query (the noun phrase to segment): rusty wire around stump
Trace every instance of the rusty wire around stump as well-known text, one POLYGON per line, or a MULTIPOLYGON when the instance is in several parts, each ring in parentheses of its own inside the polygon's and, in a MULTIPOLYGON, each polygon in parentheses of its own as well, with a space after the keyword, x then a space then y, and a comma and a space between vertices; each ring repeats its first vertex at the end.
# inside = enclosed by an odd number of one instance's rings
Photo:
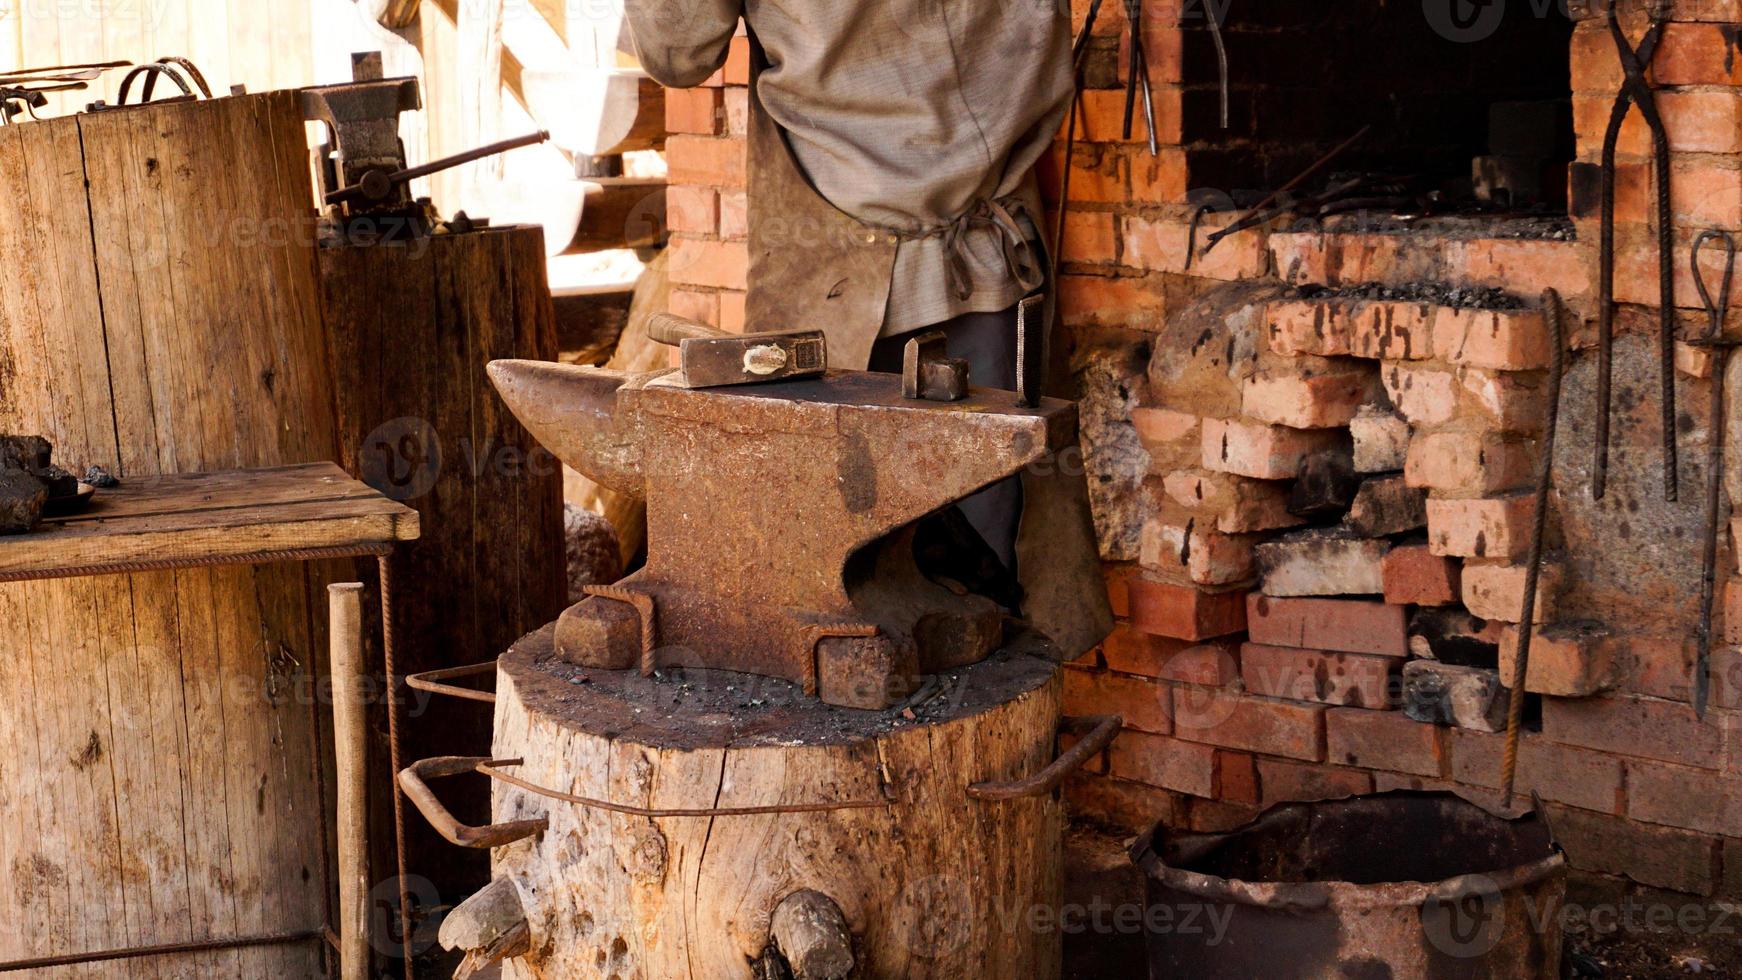
POLYGON ((501 771, 497 766, 522 764, 520 759, 479 762, 474 771, 507 784, 546 798, 633 816, 648 817, 703 817, 814 812, 849 809, 887 808, 898 801, 887 796, 879 800, 838 801, 795 804, 776 804, 735 807, 685 808, 653 808, 636 806, 565 793, 538 785, 501 771))
POLYGON ((329 940, 325 928, 277 933, 263 934, 143 946, 125 947, 91 952, 40 957, 0 962, 0 973, 47 969, 55 967, 145 957, 182 954, 271 945, 285 945, 312 940, 329 940))

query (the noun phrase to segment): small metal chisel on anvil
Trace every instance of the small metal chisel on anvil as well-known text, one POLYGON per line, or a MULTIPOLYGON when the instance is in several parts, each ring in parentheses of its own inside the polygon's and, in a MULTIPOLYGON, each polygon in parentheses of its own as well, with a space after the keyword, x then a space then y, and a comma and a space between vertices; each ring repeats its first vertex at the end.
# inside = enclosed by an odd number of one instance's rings
POLYGON ((1035 408, 1012 407, 1011 393, 977 388, 951 403, 904 399, 899 375, 849 372, 766 385, 689 389, 673 371, 634 376, 550 362, 510 360, 491 362, 488 373, 514 415, 559 459, 609 488, 646 499, 648 535, 646 567, 564 611, 556 630, 559 657, 597 668, 707 667, 780 677, 800 683, 827 703, 864 708, 884 708, 911 693, 921 675, 981 660, 1002 643, 1003 610, 990 599, 945 588, 922 575, 914 560, 913 523, 1076 443, 1075 404, 1048 398, 1035 408))

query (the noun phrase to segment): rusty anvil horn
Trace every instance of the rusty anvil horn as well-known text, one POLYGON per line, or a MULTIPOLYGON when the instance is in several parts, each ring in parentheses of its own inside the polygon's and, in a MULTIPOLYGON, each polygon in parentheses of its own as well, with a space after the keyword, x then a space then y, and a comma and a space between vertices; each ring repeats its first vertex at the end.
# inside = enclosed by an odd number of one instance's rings
POLYGON ((618 390, 638 386, 666 372, 631 375, 596 368, 532 360, 494 360, 487 365, 487 374, 508 407, 540 444, 566 464, 612 490, 637 497, 645 496, 645 483, 641 465, 642 442, 637 414, 619 411, 618 390))

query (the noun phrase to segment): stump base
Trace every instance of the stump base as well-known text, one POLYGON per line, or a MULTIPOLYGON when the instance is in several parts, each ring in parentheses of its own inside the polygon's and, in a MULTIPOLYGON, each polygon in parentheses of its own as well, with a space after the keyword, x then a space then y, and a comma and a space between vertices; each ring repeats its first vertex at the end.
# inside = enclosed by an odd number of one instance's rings
POLYGON ((851 931, 859 977, 1057 976, 1060 968, 1058 933, 1032 927, 1031 910, 1055 908, 1059 900, 1062 806, 1053 794, 1000 802, 975 801, 964 792, 970 783, 1026 777, 1053 761, 1060 710, 1059 664, 1044 637, 1013 625, 1005 648, 979 663, 927 678, 911 699, 885 711, 862 711, 826 705, 780 679, 711 670, 669 670, 645 679, 635 672, 580 668, 554 659, 551 626, 524 638, 499 660, 494 755, 523 761, 510 771, 532 785, 621 807, 715 811, 708 815, 640 815, 552 798, 500 781, 492 787, 493 820, 549 819, 546 833, 496 850, 495 875, 515 882, 527 911, 531 951, 507 963, 506 976, 529 978, 748 978, 769 946, 771 917, 784 898, 809 888, 834 900, 851 931))

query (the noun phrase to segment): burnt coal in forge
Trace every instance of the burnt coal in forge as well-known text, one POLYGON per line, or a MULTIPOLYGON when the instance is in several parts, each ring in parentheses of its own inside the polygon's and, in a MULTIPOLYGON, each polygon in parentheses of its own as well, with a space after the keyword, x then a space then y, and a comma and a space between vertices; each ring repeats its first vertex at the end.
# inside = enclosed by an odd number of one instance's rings
POLYGON ((1292 192, 1298 200, 1334 191, 1331 212, 1541 209, 1565 213, 1566 168, 1574 155, 1569 73, 1572 23, 1556 0, 1505 3, 1500 0, 1331 0, 1306 4, 1288 0, 1207 0, 1209 10, 1220 14, 1229 67, 1229 125, 1221 127, 1216 47, 1201 4, 1189 4, 1182 16, 1185 91, 1182 132, 1193 193, 1206 203, 1243 206, 1280 187, 1355 134, 1370 126, 1344 153, 1292 192))

